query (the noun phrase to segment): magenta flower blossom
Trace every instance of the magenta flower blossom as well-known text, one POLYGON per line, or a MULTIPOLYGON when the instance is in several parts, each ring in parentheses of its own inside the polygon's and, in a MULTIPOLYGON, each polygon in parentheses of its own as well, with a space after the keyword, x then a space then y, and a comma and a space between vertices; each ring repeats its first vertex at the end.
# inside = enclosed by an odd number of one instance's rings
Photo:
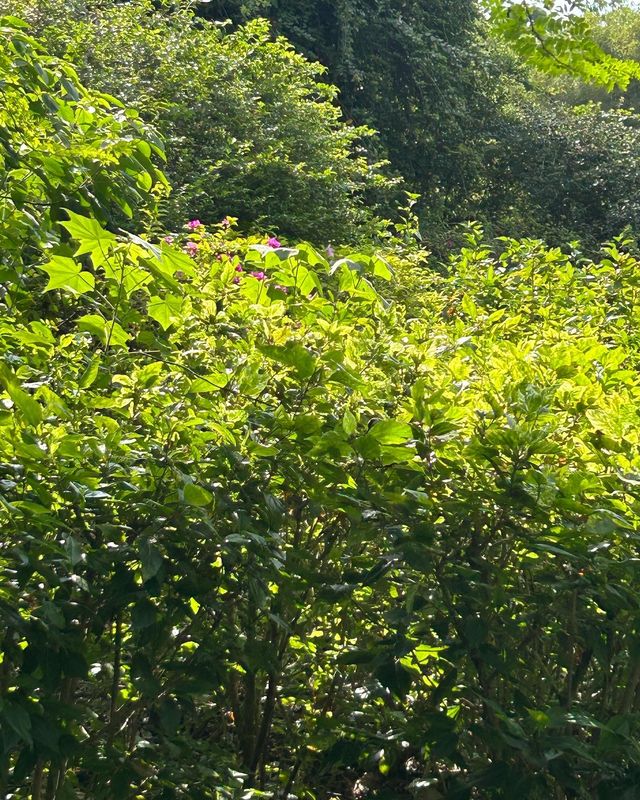
POLYGON ((243 272, 243 268, 242 264, 237 264, 235 268, 235 271, 238 272, 243 272))
POLYGON ((186 227, 190 230, 194 230, 198 228, 202 225, 201 221, 198 219, 194 219, 187 222, 186 227))
POLYGON ((172 244, 174 241, 174 237, 170 235, 168 235, 164 237, 164 242, 168 244, 172 244))
POLYGON ((237 276, 233 278, 233 284, 238 285, 240 284, 241 280, 242 279, 238 276, 237 276))
POLYGON ((263 281, 266 277, 265 273, 262 271, 253 271, 249 274, 255 278, 260 281, 263 281))
POLYGON ((185 245, 185 249, 187 253, 191 256, 195 256, 198 250, 198 245, 194 242, 188 241, 185 245))
POLYGON ((269 238, 267 243, 269 247, 276 249, 281 247, 281 244, 279 240, 275 237, 270 237, 272 238, 269 238))
POLYGON ((231 224, 228 218, 226 216, 220 223, 223 228, 229 228, 231 224))

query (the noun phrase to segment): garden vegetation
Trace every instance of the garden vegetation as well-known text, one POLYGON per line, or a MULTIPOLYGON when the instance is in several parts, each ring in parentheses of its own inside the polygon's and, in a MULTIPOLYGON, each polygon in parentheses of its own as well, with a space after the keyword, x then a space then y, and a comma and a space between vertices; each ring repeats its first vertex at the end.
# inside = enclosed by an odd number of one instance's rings
POLYGON ((294 18, 275 3, 219 4, 0 1, 0 180, 0 796, 9 800, 324 800, 635 799, 640 783, 640 372, 640 259, 635 242, 638 133, 633 104, 637 66, 619 30, 639 25, 636 11, 580 17, 528 6, 407 3, 406 18, 390 3, 376 2, 369 17, 358 3, 338 3, 342 50, 332 50, 332 17, 313 17, 307 1, 294 18), (469 102, 445 114, 417 105, 429 81, 446 74, 469 102), (263 14, 355 91, 337 93, 314 64, 254 14, 263 14), (401 82, 396 35, 420 42, 401 82), (471 119, 494 126, 482 145, 464 133, 471 119), (385 90, 407 116, 396 120, 378 97, 385 90), (395 14, 385 48, 374 47, 386 15, 395 14), (496 47, 484 77, 473 74, 489 43, 496 47), (474 209, 483 222, 451 225, 474 209), (370 37, 373 59, 361 57, 362 36, 370 37))

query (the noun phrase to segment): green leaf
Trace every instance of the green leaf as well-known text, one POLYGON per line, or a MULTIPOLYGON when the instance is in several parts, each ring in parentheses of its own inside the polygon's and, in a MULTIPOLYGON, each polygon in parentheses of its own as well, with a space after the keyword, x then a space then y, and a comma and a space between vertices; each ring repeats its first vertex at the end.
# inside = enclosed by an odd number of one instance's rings
POLYGON ((155 623, 157 616, 157 610, 155 605, 149 600, 140 600, 134 607, 131 614, 131 623, 132 629, 136 632, 149 627, 155 623))
POLYGON ((267 345, 259 345, 258 350, 270 358, 282 364, 293 367, 298 376, 303 379, 309 378, 315 371, 317 359, 308 349, 298 343, 294 343, 283 346, 267 345))
POLYGON ((322 285, 316 273, 308 268, 300 262, 292 259, 291 261, 285 261, 280 270, 274 273, 274 281, 293 287, 301 294, 306 296, 314 291, 322 293, 322 285))
POLYGON ((462 311, 468 316, 472 319, 476 318, 478 314, 478 309, 476 305, 468 294, 465 294, 462 299, 460 305, 462 311))
POLYGON ((156 384, 158 381, 164 366, 162 362, 154 362, 147 364, 135 372, 136 382, 141 386, 148 388, 156 384))
POLYGON ((217 372, 198 377, 191 381, 188 391, 191 394, 200 394, 217 392, 225 388, 229 381, 230 376, 225 373, 217 372))
POLYGON ((193 261, 190 257, 175 247, 167 243, 154 244, 130 232, 129 237, 140 248, 146 252, 145 262, 149 268, 156 276, 176 290, 180 287, 173 277, 177 271, 187 276, 193 276, 195 272, 193 261))
POLYGON ((371 300, 380 300, 379 295, 369 281, 346 259, 344 259, 339 271, 339 286, 340 290, 349 294, 371 300))
POLYGON ((92 315, 85 315, 78 319, 78 329, 89 332, 95 335, 104 342, 106 339, 106 329, 107 321, 102 317, 93 313, 92 315))
POLYGON ((50 291, 54 289, 66 289, 75 294, 83 294, 95 289, 95 279, 93 274, 82 270, 81 266, 73 259, 61 256, 54 256, 50 261, 39 268, 49 274, 49 280, 44 291, 50 291))
POLYGON ((7 26, 24 30, 28 30, 30 26, 23 20, 19 18, 12 15, 4 15, 0 18, 0 22, 3 26, 7 26))
POLYGON ((185 504, 196 507, 206 507, 211 505, 213 501, 213 494, 197 484, 189 483, 184 486, 183 493, 185 504))
POLYGON ((92 217, 86 217, 66 209, 65 210, 69 217, 69 221, 61 223, 79 244, 75 255, 98 253, 104 257, 118 240, 114 234, 106 230, 92 217))
POLYGON ((8 726, 14 730, 23 741, 30 745, 32 744, 31 725, 31 719, 29 714, 26 709, 14 702, 5 702, 1 708, 0 715, 5 721, 8 726))
POLYGON ((125 347, 130 337, 118 323, 107 320, 96 314, 89 314, 78 319, 77 323, 79 330, 85 331, 89 332, 98 337, 105 346, 120 347, 125 347))
POLYGON ((333 382, 338 383, 353 389, 362 389, 365 385, 365 383, 360 375, 356 373, 353 369, 348 368, 341 364, 337 364, 334 362, 329 362, 329 366, 337 368, 327 379, 328 382, 333 382))
POLYGON ((344 413, 342 421, 342 426, 345 433, 349 436, 353 435, 357 429, 357 420, 353 413, 348 410, 347 409, 344 413))
POLYGON ((83 551, 80 542, 74 536, 68 536, 65 543, 65 546, 72 568, 82 561, 83 557, 83 551))
POLYGON ((38 402, 22 389, 10 385, 6 388, 15 405, 22 413, 27 422, 34 427, 40 424, 42 420, 42 409, 38 402))
POLYGON ((193 261, 189 256, 174 246, 168 244, 163 242, 160 246, 160 253, 157 260, 164 271, 169 271, 173 274, 180 272, 187 276, 194 276, 196 272, 193 261))
POLYGON ((396 445, 406 443, 412 439, 413 433, 411 426, 409 424, 391 420, 385 420, 374 424, 369 431, 368 435, 383 445, 396 445))
POLYGON ((159 323, 163 330, 166 330, 181 319, 182 299, 183 298, 171 295, 167 295, 163 298, 156 296, 150 297, 147 308, 147 312, 150 317, 159 323))
POLYGON ((89 388, 95 381, 98 375, 101 362, 101 355, 94 355, 85 370, 80 377, 78 383, 79 388, 84 389, 89 388))
POLYGON ((394 272, 388 263, 382 257, 373 256, 371 259, 372 271, 374 276, 379 277, 387 281, 391 281, 394 277, 394 272))
POLYGON ((4 365, 0 364, 0 382, 5 388, 15 406, 22 414, 28 424, 35 427, 41 423, 42 419, 42 408, 38 402, 20 387, 16 378, 9 368, 4 365))
POLYGON ((139 546, 139 552, 142 569, 143 580, 147 581, 156 576, 164 563, 162 555, 158 548, 147 539, 141 539, 139 546))

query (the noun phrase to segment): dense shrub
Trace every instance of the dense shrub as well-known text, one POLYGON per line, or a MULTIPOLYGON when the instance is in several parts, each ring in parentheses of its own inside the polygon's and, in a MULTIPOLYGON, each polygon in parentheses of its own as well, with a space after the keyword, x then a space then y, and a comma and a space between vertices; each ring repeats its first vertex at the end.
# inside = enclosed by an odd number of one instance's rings
POLYGON ((638 232, 640 224, 640 174, 635 167, 640 158, 640 120, 628 112, 612 110, 605 111, 595 104, 570 108, 532 93, 520 94, 518 101, 505 106, 503 116, 495 121, 492 141, 488 140, 486 155, 486 185, 479 204, 479 216, 486 220, 494 233, 542 237, 555 244, 581 238, 584 245, 596 251, 601 241, 628 227, 638 232))
POLYGON ((0 253, 0 263, 14 277, 22 274, 23 260, 37 257, 37 248, 56 243, 59 231, 54 223, 62 218, 64 209, 95 214, 98 219, 112 227, 132 216, 135 210, 139 216, 146 210, 152 214, 155 202, 168 188, 166 178, 154 168, 151 158, 160 159, 163 153, 161 143, 142 125, 135 112, 118 105, 113 99, 83 89, 72 67, 44 54, 40 47, 13 20, 0 31, 0 253))
POLYGON ((369 161, 361 143, 372 133, 364 127, 355 128, 342 121, 335 90, 323 81, 324 67, 306 61, 282 38, 273 40, 265 21, 256 21, 230 34, 215 24, 196 19, 186 3, 158 7, 150 0, 119 3, 110 1, 2 0, 0 7, 26 18, 50 49, 73 60, 86 84, 116 96, 152 122, 165 139, 168 159, 167 172, 175 188, 165 208, 165 221, 173 228, 194 214, 211 223, 228 213, 240 218, 244 224, 273 227, 285 234, 323 241, 328 230, 342 239, 360 238, 379 201, 387 202, 390 184, 369 161))
MULTIPOLYGON (((398 222, 383 233, 384 255, 282 242, 272 235, 241 236, 230 215, 211 225, 182 220, 169 235, 160 229, 155 210, 166 194, 161 143, 136 114, 82 85, 72 67, 46 54, 14 19, 0 22, 0 767, 0 796, 20 800, 209 800, 369 798, 380 800, 549 800, 633 800, 640 782, 640 597, 637 574, 640 515, 640 261, 631 241, 613 240, 591 261, 574 244, 571 255, 530 238, 486 244, 480 227, 470 225, 442 264, 431 263, 416 238, 415 195, 398 222)), ((622 120, 589 108, 579 115, 524 114, 517 106, 500 136, 509 146, 488 168, 506 176, 504 194, 493 198, 495 217, 549 207, 544 227, 586 227, 581 208, 604 229, 634 218, 635 177, 625 174, 624 159, 634 159, 636 131, 622 120), (621 186, 631 199, 627 208, 613 202, 621 186), (600 163, 617 146, 621 159, 600 163)), ((230 38, 243 60, 249 37, 264 56, 271 47, 261 25, 230 38)), ((323 238, 342 230, 339 204, 323 224, 323 238)), ((90 56, 76 28, 72 31, 87 71, 90 56)))
POLYGON ((430 786, 446 797, 509 797, 514 785, 525 797, 609 797, 637 785, 636 636, 637 413, 636 260, 611 246, 602 262, 575 268, 566 257, 535 242, 511 242, 497 259, 476 235, 451 264, 451 277, 413 279, 413 302, 420 291, 420 316, 383 303, 375 284, 392 299, 394 278, 383 261, 356 254, 331 266, 308 246, 291 249, 239 240, 224 226, 209 234, 196 225, 177 242, 191 257, 167 245, 114 239, 88 220, 73 216, 67 225, 82 252, 75 273, 54 254, 45 268, 59 307, 35 324, 5 305, 1 327, 4 397, 2 456, 4 695, 2 710, 5 784, 16 797, 32 796, 34 784, 59 786, 59 797, 237 797, 242 783, 324 797, 346 796, 355 780, 367 796, 409 797, 409 784, 430 786), (96 289, 78 285, 77 275, 94 276, 96 289))
MULTIPOLYGON (((80 166, 86 149, 97 172, 64 184, 66 213, 49 194, 65 152, 27 167, 35 232, 25 250, 20 224, 4 233, 10 268, 0 272, 0 792, 17 800, 294 797, 449 798, 632 798, 640 779, 637 551, 639 444, 638 262, 622 241, 607 246, 598 262, 569 257, 534 240, 505 240, 496 254, 471 227, 464 246, 437 272, 425 271, 418 249, 405 260, 399 239, 411 237, 412 215, 396 226, 389 261, 362 253, 327 258, 306 244, 288 248, 274 238, 240 238, 229 218, 208 229, 194 219, 173 237, 117 234, 98 222, 86 187, 105 168, 103 196, 115 200, 153 188, 126 156, 145 151, 143 129, 119 116, 97 98, 87 125, 72 126, 88 98, 70 70, 47 57, 19 30, 0 31, 11 106, 24 114, 27 160, 45 136, 52 153, 69 134, 80 166), (113 135, 104 164, 95 155, 95 126, 113 135), (15 78, 18 49, 27 67, 15 78)), ((15 201, 4 218, 20 222, 24 209, 15 201)), ((0 150, 5 165, 15 147, 3 137, 0 150)), ((5 185, 18 178, 12 164, 1 173, 5 185)))

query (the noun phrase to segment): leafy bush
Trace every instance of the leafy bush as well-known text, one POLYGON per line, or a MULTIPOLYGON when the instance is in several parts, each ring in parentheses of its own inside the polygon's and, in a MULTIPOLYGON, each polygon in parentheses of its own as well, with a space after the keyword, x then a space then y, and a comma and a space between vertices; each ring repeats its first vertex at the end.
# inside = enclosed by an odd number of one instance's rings
MULTIPOLYGON (((106 164, 95 155, 95 126, 114 135, 119 116, 96 99, 87 125, 72 124, 87 98, 70 70, 45 56, 21 31, 5 26, 0 38, 12 106, 25 116, 25 130, 57 152, 67 128, 81 169, 85 151, 95 159, 81 182, 64 177, 66 213, 53 217, 57 195, 48 196, 65 151, 28 169, 33 235, 24 249, 19 223, 6 234, 10 263, 0 274, 0 792, 17 800, 297 797, 445 798, 633 798, 640 778, 640 685, 637 569, 640 499, 639 261, 625 241, 609 243, 596 263, 532 241, 504 240, 496 253, 472 226, 461 249, 437 272, 426 271, 416 247, 404 261, 398 245, 413 229, 411 211, 397 227, 391 259, 359 253, 327 258, 308 244, 285 248, 275 237, 241 238, 229 218, 208 229, 195 219, 171 237, 117 233, 97 221, 89 192, 92 176, 105 174, 102 197, 121 200, 134 190, 145 201, 145 171, 114 155, 145 153, 143 129, 127 120, 106 164), (18 49, 27 68, 15 78, 18 49)), ((5 218, 21 220, 23 209, 15 199, 5 218)), ((12 165, 1 173, 5 185, 18 178, 12 165)), ((0 139, 4 164, 15 147, 0 139)))
POLYGON ((324 68, 303 59, 282 37, 272 41, 267 23, 258 20, 228 35, 219 25, 197 20, 185 2, 156 11, 153 0, 134 0, 130 3, 3 0, 0 6, 27 19, 52 50, 73 60, 87 85, 118 97, 155 125, 166 141, 168 159, 167 172, 176 189, 165 207, 165 219, 171 228, 196 215, 211 223, 228 213, 240 218, 244 224, 263 225, 289 235, 323 241, 328 230, 341 239, 361 237, 376 201, 385 201, 392 186, 367 159, 362 143, 372 132, 365 127, 355 128, 342 121, 335 89, 322 81, 324 68))
POLYGON ((17 20, 6 20, 6 25, 0 28, 0 184, 0 266, 14 279, 22 275, 23 261, 35 256, 34 248, 53 245, 58 239, 59 229, 54 223, 61 219, 64 209, 95 214, 99 220, 112 226, 138 212, 153 211, 153 193, 158 197, 167 189, 166 179, 153 166, 151 157, 163 155, 162 146, 149 130, 145 130, 134 111, 126 110, 111 98, 83 89, 72 67, 44 54, 39 45, 22 30, 17 20))
POLYGON ((634 166, 640 156, 640 129, 637 116, 623 111, 604 111, 594 104, 570 109, 529 92, 521 95, 519 101, 506 106, 504 115, 494 123, 494 139, 487 151, 486 191, 481 202, 481 217, 487 220, 495 232, 544 237, 555 245, 573 239, 581 239, 585 246, 596 252, 600 242, 628 227, 637 232, 640 225, 640 175, 634 166))
POLYGON ((450 228, 452 219, 467 219, 473 188, 483 165, 482 132, 487 122, 499 112, 488 90, 492 82, 490 62, 478 45, 476 26, 479 15, 476 0, 406 0, 401 3, 384 0, 287 0, 215 0, 198 6, 198 13, 212 19, 232 18, 234 23, 246 22, 256 16, 268 17, 277 31, 285 35, 301 52, 327 66, 329 79, 341 89, 338 99, 347 117, 380 132, 370 144, 372 151, 389 160, 394 171, 425 198, 424 227, 432 238, 450 228))
POLYGON ((420 316, 382 302, 377 284, 392 298, 395 278, 383 260, 358 254, 331 264, 306 244, 292 249, 238 239, 225 225, 210 233, 195 223, 174 243, 117 239, 88 218, 73 215, 65 225, 81 255, 71 263, 54 252, 44 268, 58 309, 36 323, 4 306, 0 330, 3 352, 2 475, 4 676, 2 725, 6 782, 14 796, 25 797, 42 783, 60 787, 58 796, 233 797, 246 785, 345 795, 357 777, 371 796, 402 796, 412 782, 430 784, 446 797, 469 797, 473 786, 486 797, 507 798, 515 785, 524 796, 611 797, 637 781, 636 549, 638 441, 637 261, 613 244, 601 263, 574 266, 565 255, 532 241, 509 241, 496 257, 472 231, 468 246, 452 259, 450 276, 422 278, 420 316))

